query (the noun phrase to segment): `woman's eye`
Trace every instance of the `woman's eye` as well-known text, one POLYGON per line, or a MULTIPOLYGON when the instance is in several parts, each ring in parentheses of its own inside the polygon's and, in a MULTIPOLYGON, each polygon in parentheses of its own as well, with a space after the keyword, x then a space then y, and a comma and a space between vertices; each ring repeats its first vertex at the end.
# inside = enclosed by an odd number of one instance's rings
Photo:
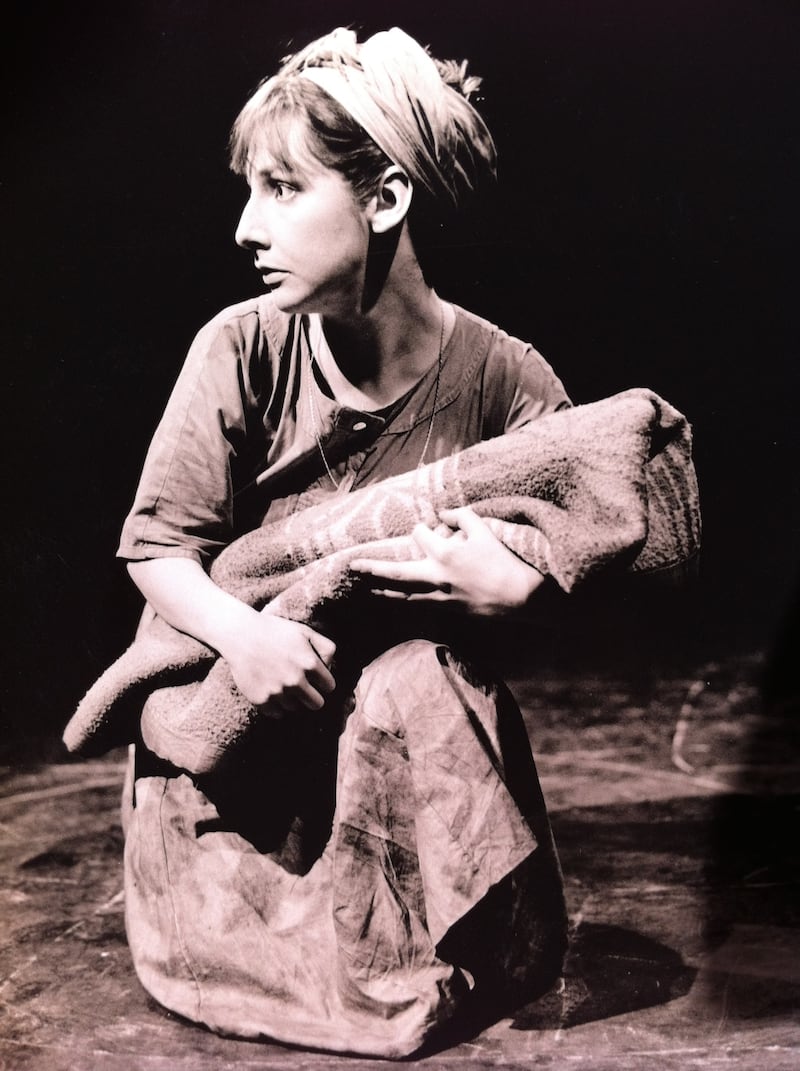
POLYGON ((276 199, 281 200, 285 200, 292 196, 296 192, 294 187, 288 183, 277 180, 273 182, 273 188, 276 199))

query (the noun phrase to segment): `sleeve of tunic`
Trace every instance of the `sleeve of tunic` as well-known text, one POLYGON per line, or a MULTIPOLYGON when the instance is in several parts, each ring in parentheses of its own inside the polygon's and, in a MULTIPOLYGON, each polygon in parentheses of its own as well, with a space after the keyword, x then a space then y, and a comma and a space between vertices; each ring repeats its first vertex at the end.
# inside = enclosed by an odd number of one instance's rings
POLYGON ((508 409, 503 431, 507 432, 515 430, 549 413, 568 407, 572 404, 561 381, 556 375, 549 363, 531 346, 526 346, 520 358, 517 378, 508 409))
POLYGON ((189 557, 204 563, 232 540, 234 484, 266 452, 268 435, 263 420, 263 399, 269 392, 271 378, 268 346, 254 302, 223 312, 203 328, 195 338, 149 448, 131 512, 124 522, 117 556, 133 561, 158 557, 189 557))
POLYGON ((481 437, 485 439, 516 430, 533 421, 572 404, 561 381, 545 358, 529 344, 508 335, 500 329, 496 329, 483 370, 483 378, 480 389, 483 400, 482 427, 481 437))

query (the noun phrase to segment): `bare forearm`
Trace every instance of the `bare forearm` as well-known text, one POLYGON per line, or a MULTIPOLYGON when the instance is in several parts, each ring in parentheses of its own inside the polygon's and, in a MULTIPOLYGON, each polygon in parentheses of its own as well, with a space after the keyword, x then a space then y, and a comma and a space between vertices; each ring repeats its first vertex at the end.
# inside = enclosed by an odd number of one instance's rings
POLYGON ((256 611, 221 589, 214 583, 198 562, 192 559, 171 557, 132 562, 128 565, 129 575, 153 609, 173 627, 198 639, 223 654, 234 638, 253 621, 256 611))

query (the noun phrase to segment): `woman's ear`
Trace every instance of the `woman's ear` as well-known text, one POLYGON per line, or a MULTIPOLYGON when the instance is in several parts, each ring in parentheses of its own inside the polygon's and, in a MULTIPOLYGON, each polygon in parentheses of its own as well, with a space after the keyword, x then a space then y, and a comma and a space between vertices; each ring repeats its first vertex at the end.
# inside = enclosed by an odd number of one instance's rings
POLYGON ((402 168, 393 165, 387 168, 380 180, 373 200, 370 224, 372 231, 377 234, 387 232, 402 224, 408 214, 413 194, 413 188, 410 178, 402 168))

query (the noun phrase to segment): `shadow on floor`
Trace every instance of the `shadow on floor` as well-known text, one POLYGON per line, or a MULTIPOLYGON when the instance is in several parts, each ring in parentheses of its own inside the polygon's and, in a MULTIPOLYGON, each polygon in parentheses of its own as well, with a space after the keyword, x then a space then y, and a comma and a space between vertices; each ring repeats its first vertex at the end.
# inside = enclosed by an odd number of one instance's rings
POLYGON ((513 1030, 557 1030, 597 1021, 666 1003, 688 993, 697 972, 684 963, 679 953, 663 944, 636 932, 612 925, 586 923, 579 926, 571 941, 562 986, 517 1013, 512 1024, 513 1030))

